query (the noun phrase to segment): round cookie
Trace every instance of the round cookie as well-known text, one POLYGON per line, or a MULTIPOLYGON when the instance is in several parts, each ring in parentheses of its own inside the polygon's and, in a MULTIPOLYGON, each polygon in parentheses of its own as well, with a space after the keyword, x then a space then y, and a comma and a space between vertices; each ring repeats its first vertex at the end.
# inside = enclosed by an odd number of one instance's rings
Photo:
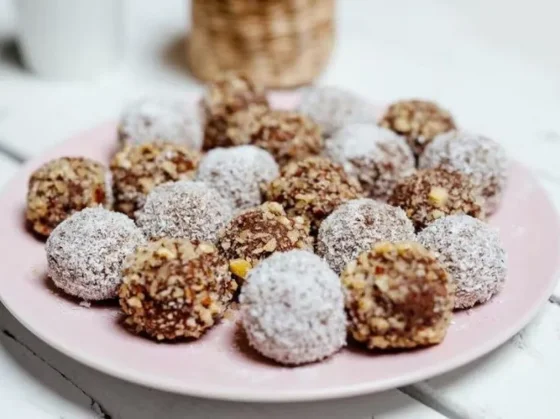
POLYGON ((227 262, 219 253, 215 246, 209 243, 179 239, 164 238, 139 247, 136 251, 125 260, 123 271, 123 283, 119 291, 120 305, 126 316, 125 323, 137 333, 145 333, 149 336, 158 340, 171 340, 179 338, 198 338, 222 318, 237 288, 237 284, 231 277, 227 262))
POLYGON ((132 218, 137 210, 143 207, 147 195, 157 186, 164 183, 181 180, 188 180, 194 177, 200 158, 199 152, 191 150, 181 144, 157 142, 150 143, 127 145, 113 157, 110 166, 113 177, 113 190, 115 198, 115 209, 126 214, 132 218))
POLYGON ((438 135, 427 147, 419 159, 419 168, 429 168, 442 167, 449 170, 456 170, 470 177, 475 187, 479 189, 484 201, 484 209, 488 216, 497 210, 507 183, 508 161, 507 155, 503 147, 495 141, 483 136, 463 131, 452 131, 448 133, 438 135))
POLYGON ((279 168, 272 156, 266 151, 254 146, 246 145, 228 148, 217 148, 209 151, 202 160, 197 175, 197 180, 204 182, 218 191, 222 197, 230 202, 233 208, 241 210, 259 205, 262 201, 261 186, 271 181, 279 175, 279 168))
POLYGON ((26 219, 31 228, 37 233, 44 236, 48 236, 56 226, 73 214, 85 208, 101 206, 111 208, 113 202, 110 173, 102 164, 90 159, 79 157, 62 157, 47 162, 32 173, 28 182, 26 219))
POLYGON ((349 331, 356 341, 364 343, 369 349, 398 349, 419 347, 440 343, 444 338, 451 320, 453 305, 453 286, 446 271, 433 254, 414 241, 397 243, 382 242, 376 244, 372 249, 363 253, 347 266, 341 277, 345 293, 345 304, 349 319, 349 331))
POLYGON ((452 277, 456 290, 455 309, 469 308, 479 303, 485 303, 502 290, 507 275, 506 254, 501 244, 498 233, 486 223, 466 215, 452 215, 435 221, 418 234, 418 241, 436 254, 439 260, 452 277))
POLYGON ((415 168, 415 159, 405 140, 391 131, 372 124, 352 124, 344 127, 337 131, 326 141, 325 156, 342 165, 345 171, 358 179, 367 195, 375 199, 386 200, 393 190, 397 182, 404 177, 414 172, 415 168))
POLYGON ((347 202, 339 207, 322 222, 319 230, 316 249, 318 254, 325 259, 329 266, 339 275, 347 264, 353 260, 362 252, 368 250, 377 242, 388 241, 396 242, 414 240, 415 236, 413 224, 407 217, 403 210, 371 199, 355 199, 347 202))
POLYGON ((250 272, 248 279, 240 293, 241 320, 250 345, 263 355, 281 364, 298 365, 321 360, 335 353, 345 345, 346 335, 346 320, 343 297, 339 278, 319 257, 310 252, 299 250, 293 250, 285 253, 277 253, 262 262, 250 272))
POLYGON ((46 251, 48 266, 48 274, 56 286, 68 294, 77 297, 86 301, 110 299, 117 296, 117 292, 122 280, 121 269, 125 258, 134 251, 137 246, 145 242, 144 236, 131 219, 124 215, 99 208, 87 208, 74 214, 55 228, 46 242, 46 251))
POLYGON ((232 209, 227 201, 223 199, 217 191, 202 182, 188 181, 180 181, 172 183, 168 183, 157 186, 147 197, 144 207, 136 213, 136 222, 149 240, 159 239, 166 237, 215 242, 221 229, 228 223, 232 216, 232 209))

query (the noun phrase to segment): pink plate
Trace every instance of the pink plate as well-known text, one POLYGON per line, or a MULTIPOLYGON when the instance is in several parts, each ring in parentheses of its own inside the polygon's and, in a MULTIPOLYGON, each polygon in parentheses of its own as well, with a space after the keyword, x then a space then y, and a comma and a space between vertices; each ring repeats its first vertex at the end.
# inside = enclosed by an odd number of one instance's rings
POLYGON ((45 276, 46 262, 42 243, 26 231, 23 220, 27 179, 31 171, 50 158, 66 155, 83 155, 107 162, 115 145, 115 125, 110 123, 74 137, 45 155, 28 163, 3 191, 0 213, 0 254, 5 255, 0 266, 0 295, 3 302, 13 315, 31 331, 61 352, 92 367, 117 377, 154 388, 185 394, 212 398, 249 401, 295 401, 333 398, 374 392, 409 384, 449 371, 484 355, 504 342, 527 324, 552 291, 558 264, 560 230, 556 213, 545 193, 531 173, 519 164, 513 164, 509 185, 501 211, 492 218, 491 223, 500 228, 502 238, 509 255, 509 275, 504 291, 487 304, 468 311, 457 313, 444 343, 431 348, 401 353, 373 354, 354 348, 348 348, 325 362, 297 368, 286 368, 270 364, 248 349, 233 319, 226 320, 195 343, 159 344, 130 334, 119 325, 119 311, 116 305, 106 304, 85 308, 53 291, 45 276))

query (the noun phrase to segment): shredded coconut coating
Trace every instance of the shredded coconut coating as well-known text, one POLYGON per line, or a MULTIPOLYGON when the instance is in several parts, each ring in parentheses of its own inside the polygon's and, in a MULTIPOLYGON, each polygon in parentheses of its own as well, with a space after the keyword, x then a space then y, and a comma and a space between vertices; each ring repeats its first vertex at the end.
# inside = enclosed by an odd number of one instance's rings
POLYGON ((209 151, 203 158, 198 171, 197 180, 204 182, 218 191, 224 199, 228 200, 234 208, 240 210, 256 206, 262 203, 261 186, 271 181, 279 175, 279 168, 273 157, 266 151, 254 146, 247 145, 229 148, 217 148, 209 151))
POLYGON ((440 168, 421 170, 402 180, 398 183, 389 199, 388 203, 402 208, 414 224, 416 229, 420 230, 433 221, 448 215, 462 213, 478 218, 485 218, 481 207, 483 200, 469 178, 461 173, 440 168))
POLYGON ((32 173, 28 183, 26 218, 32 229, 37 233, 44 236, 48 236, 56 226, 73 214, 85 208, 94 207, 101 205, 107 208, 111 208, 113 202, 110 172, 100 163, 86 158, 78 157, 63 157, 49 161, 32 173))
POLYGON ((179 338, 198 338, 222 318, 237 288, 237 284, 231 277, 227 262, 219 253, 215 246, 210 243, 180 239, 164 238, 139 247, 125 261, 123 271, 123 282, 119 291, 120 304, 126 316, 125 323, 136 333, 143 333, 158 340, 171 340, 179 338))
POLYGON ((376 244, 371 250, 361 253, 358 258, 347 266, 341 277, 345 293, 345 304, 350 321, 349 330, 355 340, 365 343, 369 349, 396 349, 420 347, 439 343, 444 339, 452 317, 453 301, 453 286, 446 271, 433 254, 415 242, 404 242, 396 243, 382 242, 376 244))
POLYGON ((415 171, 415 159, 405 140, 390 130, 371 124, 352 124, 344 127, 334 133, 326 142, 325 156, 342 165, 345 171, 358 179, 367 195, 372 198, 386 201, 398 181, 415 171))
POLYGON ((318 229, 321 221, 325 218, 341 204, 349 200, 359 198, 363 196, 362 188, 357 180, 344 172, 343 167, 325 158, 311 157, 300 161, 290 163, 282 168, 280 176, 271 182, 266 188, 266 199, 280 203, 290 216, 305 216, 310 220, 314 233, 318 229))
POLYGON ((346 337, 346 317, 344 311, 344 303, 340 280, 318 256, 304 250, 294 250, 284 253, 277 253, 262 262, 250 272, 248 280, 242 289, 240 297, 241 319, 250 344, 261 354, 282 364, 297 365, 318 361, 332 355, 345 345, 346 337))
POLYGON ((267 202, 258 207, 249 209, 236 216, 223 231, 219 240, 219 247, 223 253, 231 262, 232 271, 243 280, 248 270, 255 266, 262 260, 277 252, 284 252, 295 249, 303 249, 313 251, 313 239, 309 234, 310 229, 307 220, 302 217, 288 217, 281 205, 275 202, 267 202), (239 267, 242 271, 236 271, 239 267))
POLYGON ((428 101, 414 100, 405 100, 393 103, 388 109, 380 122, 381 126, 392 130, 398 134, 404 136, 416 157, 421 155, 426 146, 439 134, 450 131, 456 128, 453 118, 447 110, 441 108, 438 104, 428 101))
POLYGON ((180 96, 168 95, 167 96, 153 97, 152 96, 140 98, 129 105, 122 114, 118 130, 118 136, 122 147, 127 143, 134 144, 159 141, 179 143, 194 150, 200 150, 202 146, 202 115, 198 107, 180 96))
POLYGON ((325 137, 329 137, 336 131, 346 125, 357 123, 365 123, 376 124, 377 116, 376 111, 371 103, 357 95, 348 91, 335 87, 330 86, 312 87, 305 91, 299 104, 298 111, 306 115, 319 124, 325 137))
POLYGON ((218 236, 218 231, 227 224, 232 216, 232 209, 227 201, 223 199, 217 191, 202 182, 188 181, 179 181, 172 183, 168 183, 157 186, 147 197, 144 207, 136 213, 136 221, 148 239, 152 240, 166 237, 215 242, 218 236))
POLYGON ((87 208, 74 214, 53 230, 46 243, 46 251, 48 266, 48 274, 56 286, 68 294, 82 299, 86 301, 110 299, 116 297, 122 278, 121 271, 124 259, 146 240, 133 221, 123 214, 112 212, 97 206, 97 208, 87 208))
POLYGON ((496 211, 500 204, 507 182, 509 162, 505 149, 498 143, 486 137, 463 131, 453 131, 438 136, 427 146, 419 161, 419 168, 430 168, 441 167, 451 170, 455 170, 469 176, 484 198, 484 208, 487 216, 496 211))
POLYGON ((173 143, 156 142, 131 145, 127 145, 113 157, 110 166, 113 177, 113 184, 115 200, 115 209, 131 217, 143 206, 147 195, 157 186, 164 183, 182 180, 188 180, 194 177, 200 158, 200 153, 181 145, 173 143))
POLYGON ((501 242, 497 231, 485 223, 466 215, 453 215, 435 221, 418 234, 418 241, 435 253, 452 278, 456 288, 455 309, 469 308, 479 303, 485 303, 502 290, 507 275, 506 254, 501 242))
POLYGON ((343 204, 325 219, 320 226, 316 249, 318 254, 324 258, 329 265, 336 273, 340 274, 346 265, 353 260, 362 252, 368 250, 377 242, 388 241, 394 242, 414 240, 415 236, 413 224, 407 217, 403 210, 371 199, 356 199, 343 204))

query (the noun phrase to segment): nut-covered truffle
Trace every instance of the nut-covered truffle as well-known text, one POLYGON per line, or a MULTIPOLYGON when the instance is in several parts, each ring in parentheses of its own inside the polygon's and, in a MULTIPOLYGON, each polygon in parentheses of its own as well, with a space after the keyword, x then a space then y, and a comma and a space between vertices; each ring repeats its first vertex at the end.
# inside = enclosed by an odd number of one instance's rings
POLYGON ((244 125, 245 117, 239 119, 238 113, 242 113, 249 117, 252 112, 262 112, 269 108, 268 102, 263 88, 244 76, 231 73, 227 73, 221 78, 210 84, 202 101, 205 116, 204 143, 203 148, 207 150, 217 147, 226 147, 245 144, 248 137, 241 134, 240 127, 244 125))
POLYGON ((127 145, 113 157, 110 167, 113 175, 113 184, 115 199, 115 209, 133 217, 135 212, 143 206, 147 196, 156 186, 168 182, 190 179, 194 177, 200 157, 199 153, 178 144, 157 142, 132 145, 127 145))
POLYGON ((381 120, 380 125, 404 136, 416 157, 420 155, 424 149, 433 139, 437 135, 455 129, 455 123, 449 112, 439 107, 436 103, 420 100, 405 100, 394 103, 390 106, 381 120))
POLYGON ((283 252, 294 249, 305 249, 313 251, 313 241, 309 234, 309 225, 303 217, 288 217, 281 205, 275 202, 267 202, 258 207, 249 209, 236 216, 224 230, 219 240, 219 247, 232 264, 232 272, 242 279, 245 279, 245 274, 260 261, 268 257, 275 252, 283 252), (244 263, 239 261, 242 260, 248 264, 244 263))
POLYGON ((112 196, 110 172, 100 163, 86 158, 76 157, 63 157, 49 161, 32 173, 28 183, 26 218, 31 228, 40 235, 48 236, 57 225, 76 212, 88 207, 102 206, 108 208, 112 207, 112 196))
POLYGON ((237 288, 237 284, 231 277, 227 262, 211 243, 178 239, 165 238, 140 247, 125 260, 123 271, 123 283, 119 291, 120 304, 126 316, 125 323, 137 333, 145 333, 149 336, 158 340, 171 340, 184 337, 198 338, 221 319, 237 288))
POLYGON ((186 100, 180 96, 168 95, 159 97, 152 96, 140 98, 129 105, 122 114, 118 130, 118 137, 122 147, 126 144, 134 144, 158 141, 178 143, 194 150, 200 150, 202 145, 202 114, 194 102, 186 100))
POLYGON ((414 240, 415 236, 413 224, 407 217, 403 210, 371 199, 358 199, 349 201, 339 207, 322 222, 319 231, 317 241, 317 253, 325 259, 329 265, 336 273, 340 274, 344 267, 362 252, 370 249, 376 242, 389 241, 393 242, 414 240))
POLYGON ((345 303, 350 322, 349 331, 356 341, 365 343, 369 349, 394 349, 411 348, 436 344, 444 340, 452 315, 453 303, 453 286, 446 271, 433 254, 415 242, 402 242, 394 244, 387 242, 382 242, 375 245, 371 250, 361 253, 358 258, 347 266, 341 277, 345 293, 345 303))
POLYGON ((393 190, 397 182, 404 177, 414 172, 415 168, 415 159, 405 140, 391 131, 372 124, 354 124, 348 125, 337 131, 326 141, 325 155, 332 160, 342 165, 347 173, 356 177, 369 197, 382 200, 386 200, 393 190))
POLYGON ((198 171, 197 180, 202 181, 215 188, 235 209, 244 209, 259 205, 262 201, 261 187, 278 176, 279 172, 278 165, 269 153, 255 146, 248 145, 228 148, 217 148, 209 151, 202 160, 198 171))
POLYGON ((494 141, 484 136, 462 131, 454 131, 439 135, 426 147, 419 160, 419 168, 429 168, 442 167, 449 170, 455 170, 469 176, 484 199, 484 209, 487 215, 494 213, 499 206, 503 192, 507 183, 508 159, 504 148, 494 141))
POLYGON ((346 337, 346 320, 342 290, 339 279, 321 258, 310 252, 299 250, 293 250, 283 253, 277 253, 262 262, 250 272, 247 283, 243 287, 240 295, 241 315, 242 324, 247 335, 250 345, 263 355, 282 364, 297 365, 318 361, 332 355, 345 345, 346 337))
POLYGON ((365 123, 376 124, 377 120, 377 112, 373 105, 366 100, 355 94, 339 88, 330 86, 324 86, 310 88, 304 92, 299 106, 298 111, 306 115, 319 124, 325 137, 329 137, 336 131, 346 125, 356 123, 365 123))
POLYGON ((456 171, 449 171, 441 168, 421 170, 399 182, 390 197, 388 203, 402 208, 415 225, 416 229, 420 230, 433 221, 446 215, 462 213, 481 219, 484 215, 481 209, 482 199, 468 177, 456 171))
POLYGON ((502 290, 507 275, 506 254, 501 244, 497 231, 485 223, 463 214, 445 217, 434 222, 418 234, 418 241, 435 253, 442 264, 449 273, 455 285, 456 293, 455 308, 459 309, 471 307, 479 303, 485 303, 502 290))
POLYGON ((290 216, 298 215, 307 217, 312 225, 312 229, 316 231, 322 220, 341 204, 349 200, 362 197, 362 188, 356 179, 346 174, 341 166, 325 158, 311 157, 300 161, 290 163, 282 168, 280 177, 272 181, 266 188, 266 200, 280 202, 290 216))
POLYGON ((122 280, 121 270, 125 258, 134 251, 137 246, 143 244, 145 240, 141 232, 135 225, 133 221, 124 215, 98 207, 85 209, 72 215, 53 230, 46 243, 46 251, 48 266, 48 274, 56 286, 68 294, 82 299, 86 301, 110 299, 117 296, 117 292, 122 280))
POLYGON ((219 231, 228 223, 232 216, 232 209, 227 201, 223 199, 217 191, 202 182, 186 181, 180 181, 172 183, 165 183, 154 188, 147 197, 144 207, 136 213, 136 222, 149 240, 166 237, 215 242, 219 231))

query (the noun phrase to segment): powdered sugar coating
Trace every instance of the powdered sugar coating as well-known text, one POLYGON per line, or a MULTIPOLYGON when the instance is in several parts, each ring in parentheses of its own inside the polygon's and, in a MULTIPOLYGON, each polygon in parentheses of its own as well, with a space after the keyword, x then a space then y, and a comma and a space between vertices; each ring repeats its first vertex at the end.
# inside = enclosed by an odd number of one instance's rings
POLYGON ((377 118, 377 114, 373 105, 366 100, 355 94, 339 88, 330 86, 322 86, 308 89, 303 94, 298 109, 298 111, 308 116, 321 126, 324 136, 329 137, 336 131, 346 125, 354 123, 367 123, 376 124, 377 118))
POLYGON ((202 160, 197 175, 197 179, 206 183, 217 190, 223 198, 231 202, 233 207, 240 210, 259 205, 262 201, 261 185, 271 181, 279 175, 279 167, 270 153, 255 146, 245 145, 231 148, 218 148, 210 150, 202 160))
POLYGON ((121 269, 125 258, 134 251, 137 246, 144 243, 145 239, 141 232, 130 218, 122 214, 106 210, 100 207, 87 208, 73 215, 55 228, 46 242, 46 250, 48 266, 48 274, 58 288, 69 294, 87 301, 115 298, 122 280, 121 269))
POLYGON ((200 150, 202 146, 202 114, 199 107, 179 96, 168 95, 159 97, 151 96, 143 97, 130 104, 122 114, 118 130, 120 143, 141 143, 157 141, 162 141, 179 143, 195 150, 200 150))
POLYGON ((419 168, 432 168, 440 166, 452 170, 456 170, 471 177, 473 184, 480 189, 482 195, 485 199, 484 207, 487 214, 495 212, 499 205, 507 182, 508 160, 505 150, 500 144, 486 137, 465 131, 452 131, 437 136, 427 147, 419 159, 419 168))
POLYGON ((321 360, 333 354, 345 345, 346 335, 346 321, 343 296, 340 280, 324 261, 313 253, 301 250, 293 250, 288 252, 274 254, 262 262, 250 272, 248 280, 242 289, 240 297, 242 323, 250 343, 255 349, 265 356, 283 364, 297 365, 321 360))
POLYGON ((180 181, 171 183, 166 183, 154 188, 147 197, 145 205, 141 210, 136 212, 136 222, 149 240, 166 237, 215 242, 219 231, 232 218, 232 209, 228 202, 222 198, 218 192, 203 182, 187 181, 180 181))
POLYGON ((332 160, 342 165, 346 172, 354 176, 359 180, 369 197, 377 199, 386 200, 391 193, 396 183, 402 178, 412 173, 415 168, 415 159, 405 140, 390 130, 371 124, 350 124, 335 132, 326 142, 325 154, 332 160))
POLYGON ((337 274, 341 273, 345 266, 362 252, 370 249, 375 243, 383 241, 395 242, 415 240, 414 227, 402 209, 371 199, 358 199, 349 201, 338 208, 323 221, 320 227, 317 242, 317 253, 324 258, 329 265, 337 274))
POLYGON ((498 232, 485 223, 470 216, 461 214, 445 217, 434 221, 418 234, 418 241, 437 255, 438 259, 449 272, 456 286, 456 296, 455 309, 469 308, 479 303, 485 303, 502 289, 507 275, 506 254, 501 244, 498 232))

